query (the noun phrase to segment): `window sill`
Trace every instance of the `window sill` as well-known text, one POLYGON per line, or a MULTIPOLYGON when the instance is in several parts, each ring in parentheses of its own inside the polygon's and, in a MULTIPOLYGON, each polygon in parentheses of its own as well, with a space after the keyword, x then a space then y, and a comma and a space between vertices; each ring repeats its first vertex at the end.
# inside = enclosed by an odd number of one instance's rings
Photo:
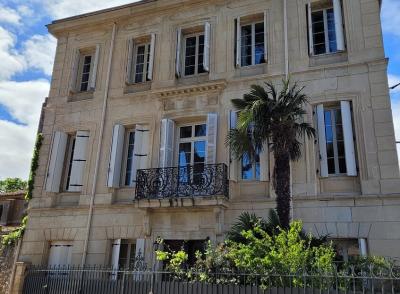
POLYGON ((199 83, 203 83, 209 81, 209 73, 207 72, 208 73, 197 74, 199 75, 187 76, 183 76, 177 80, 178 85, 189 85, 199 83))
POLYGON ((147 81, 149 82, 139 83, 126 84, 124 88, 124 94, 128 94, 144 92, 151 90, 152 81, 151 83, 151 81, 147 81))
POLYGON ((68 98, 68 102, 73 102, 86 100, 93 99, 94 95, 94 91, 92 89, 91 91, 81 92, 73 92, 71 91, 69 96, 68 98))
POLYGON ((246 66, 241 66, 236 68, 236 76, 239 77, 245 77, 258 75, 265 74, 267 71, 267 63, 261 63, 261 64, 246 66))
POLYGON ((347 62, 348 60, 348 55, 347 51, 342 51, 344 52, 339 52, 322 54, 318 55, 310 56, 309 63, 309 67, 314 67, 323 65, 327 65, 336 63, 347 62))

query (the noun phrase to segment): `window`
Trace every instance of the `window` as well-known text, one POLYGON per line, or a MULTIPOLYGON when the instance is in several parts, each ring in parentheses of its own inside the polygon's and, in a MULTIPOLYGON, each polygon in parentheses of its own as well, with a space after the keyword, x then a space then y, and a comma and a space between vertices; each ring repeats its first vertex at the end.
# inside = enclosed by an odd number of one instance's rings
POLYGON ((256 23, 252 22, 254 23, 243 25, 241 27, 241 66, 248 66, 260 64, 265 62, 265 43, 264 22, 260 22, 256 23))
POLYGON ((135 263, 136 245, 134 241, 126 240, 121 240, 119 256, 118 263, 119 268, 129 268, 134 267, 135 263))
POLYGON ((75 134, 68 136, 68 146, 66 158, 67 158, 66 164, 67 162, 66 171, 67 169, 66 179, 65 190, 67 191, 69 190, 71 177, 73 161, 73 155, 75 150, 76 136, 75 134))
POLYGON ((242 179, 245 180, 260 180, 260 156, 258 153, 254 161, 251 161, 249 156, 247 155, 243 156, 242 161, 241 169, 242 179))
POLYGON ((126 155, 125 176, 125 180, 124 182, 125 186, 132 186, 136 179, 133 178, 134 174, 133 173, 132 167, 134 163, 134 153, 135 135, 135 131, 130 129, 127 133, 126 143, 127 143, 126 151, 126 155))
POLYGON ((90 55, 84 55, 86 56, 82 56, 82 65, 80 81, 80 91, 83 92, 88 91, 89 87, 90 71, 91 73, 92 63, 92 56, 90 55))
MULTIPOLYGON (((183 250, 188 254, 188 258, 186 263, 185 266, 190 266, 188 267, 194 266, 197 259, 196 256, 196 252, 204 253, 206 248, 207 240, 164 240, 163 244, 164 246, 164 250, 168 252, 179 252, 177 251, 183 250)), ((164 269, 167 264, 165 262, 164 265, 164 269)))
POLYGON ((350 262, 356 259, 361 256, 367 256, 367 239, 348 239, 342 238, 344 239, 332 239, 333 247, 336 252, 337 261, 342 262, 350 262))
POLYGON ((196 34, 198 35, 185 36, 185 42, 184 75, 189 76, 203 73, 205 72, 203 64, 204 52, 204 34, 196 34))
POLYGON ((179 136, 178 159, 178 166, 180 167, 179 174, 179 179, 180 183, 188 183, 202 179, 198 176, 203 174, 204 170, 204 166, 206 161, 207 135, 207 124, 193 124, 195 125, 181 126, 179 129, 179 136), (193 167, 192 179, 191 176, 191 172, 190 172, 192 165, 193 167))
POLYGON ((134 69, 134 82, 137 83, 143 83, 147 81, 148 81, 147 74, 148 74, 150 57, 150 43, 146 44, 138 45, 136 49, 136 57, 134 69))
POLYGON ((342 14, 341 0, 329 0, 331 1, 315 2, 307 5, 308 13, 310 55, 317 55, 333 53, 345 50, 344 39, 344 34, 342 14))
POLYGON ((339 107, 335 108, 329 108, 325 109, 324 117, 325 119, 326 146, 327 150, 328 172, 330 174, 346 174, 346 167, 345 152, 342 121, 341 110, 339 107))
MULTIPOLYGON (((112 269, 132 269, 136 268, 138 270, 137 266, 139 266, 143 263, 144 259, 145 239, 127 240, 129 239, 117 239, 112 242, 111 263, 112 269)), ((113 273, 113 279, 116 279, 118 275, 113 273)))
POLYGON ((71 264, 72 256, 72 249, 73 247, 71 242, 64 242, 60 241, 60 242, 56 241, 58 242, 52 242, 50 245, 49 253, 48 266, 51 267, 58 267, 67 266, 71 264))

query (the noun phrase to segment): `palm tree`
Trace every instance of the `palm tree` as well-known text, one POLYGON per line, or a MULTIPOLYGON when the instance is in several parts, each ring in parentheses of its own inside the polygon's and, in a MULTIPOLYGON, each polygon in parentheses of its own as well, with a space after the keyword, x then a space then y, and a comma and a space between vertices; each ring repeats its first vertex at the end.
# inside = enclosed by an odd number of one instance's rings
POLYGON ((303 122, 303 117, 306 113, 303 107, 308 103, 308 99, 306 95, 302 93, 304 88, 298 86, 296 82, 291 86, 289 80, 283 80, 283 87, 279 92, 271 82, 266 82, 264 87, 257 85, 252 85, 250 92, 244 95, 242 99, 232 99, 233 106, 238 110, 238 123, 237 128, 230 131, 227 137, 226 143, 230 146, 233 154, 236 158, 241 160, 243 156, 247 156, 254 161, 255 156, 264 150, 265 146, 269 146, 269 151, 272 152, 275 160, 273 175, 273 185, 277 198, 277 211, 282 228, 288 228, 290 221, 290 200, 291 202, 290 181, 291 177, 290 170, 290 160, 295 161, 299 159, 301 155, 301 139, 306 135, 310 138, 315 138, 315 130, 309 123, 303 122))

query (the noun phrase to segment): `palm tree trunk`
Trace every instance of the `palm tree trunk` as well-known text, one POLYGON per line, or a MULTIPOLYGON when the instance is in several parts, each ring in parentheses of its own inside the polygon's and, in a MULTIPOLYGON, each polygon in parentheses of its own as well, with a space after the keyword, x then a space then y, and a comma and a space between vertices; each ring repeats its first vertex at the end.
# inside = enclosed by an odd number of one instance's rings
POLYGON ((290 220, 291 199, 290 190, 290 157, 289 152, 284 152, 280 153, 275 153, 274 156, 275 160, 274 173, 274 186, 277 197, 277 211, 282 228, 286 229, 289 228, 290 220))

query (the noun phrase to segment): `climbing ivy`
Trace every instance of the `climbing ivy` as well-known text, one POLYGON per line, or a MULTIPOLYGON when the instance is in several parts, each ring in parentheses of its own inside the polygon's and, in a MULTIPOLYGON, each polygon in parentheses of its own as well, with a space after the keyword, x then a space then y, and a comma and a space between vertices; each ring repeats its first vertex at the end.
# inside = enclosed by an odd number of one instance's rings
POLYGON ((35 146, 31 163, 30 173, 28 181, 28 187, 27 192, 24 198, 28 201, 32 199, 33 192, 34 186, 34 182, 36 174, 36 171, 38 167, 39 163, 39 155, 40 149, 42 145, 43 139, 43 135, 40 133, 38 133, 36 140, 35 146))
POLYGON ((13 231, 7 234, 2 236, 1 244, 4 246, 11 246, 15 245, 20 238, 22 238, 23 235, 25 230, 28 218, 28 216, 26 216, 22 219, 21 226, 16 229, 13 231))

